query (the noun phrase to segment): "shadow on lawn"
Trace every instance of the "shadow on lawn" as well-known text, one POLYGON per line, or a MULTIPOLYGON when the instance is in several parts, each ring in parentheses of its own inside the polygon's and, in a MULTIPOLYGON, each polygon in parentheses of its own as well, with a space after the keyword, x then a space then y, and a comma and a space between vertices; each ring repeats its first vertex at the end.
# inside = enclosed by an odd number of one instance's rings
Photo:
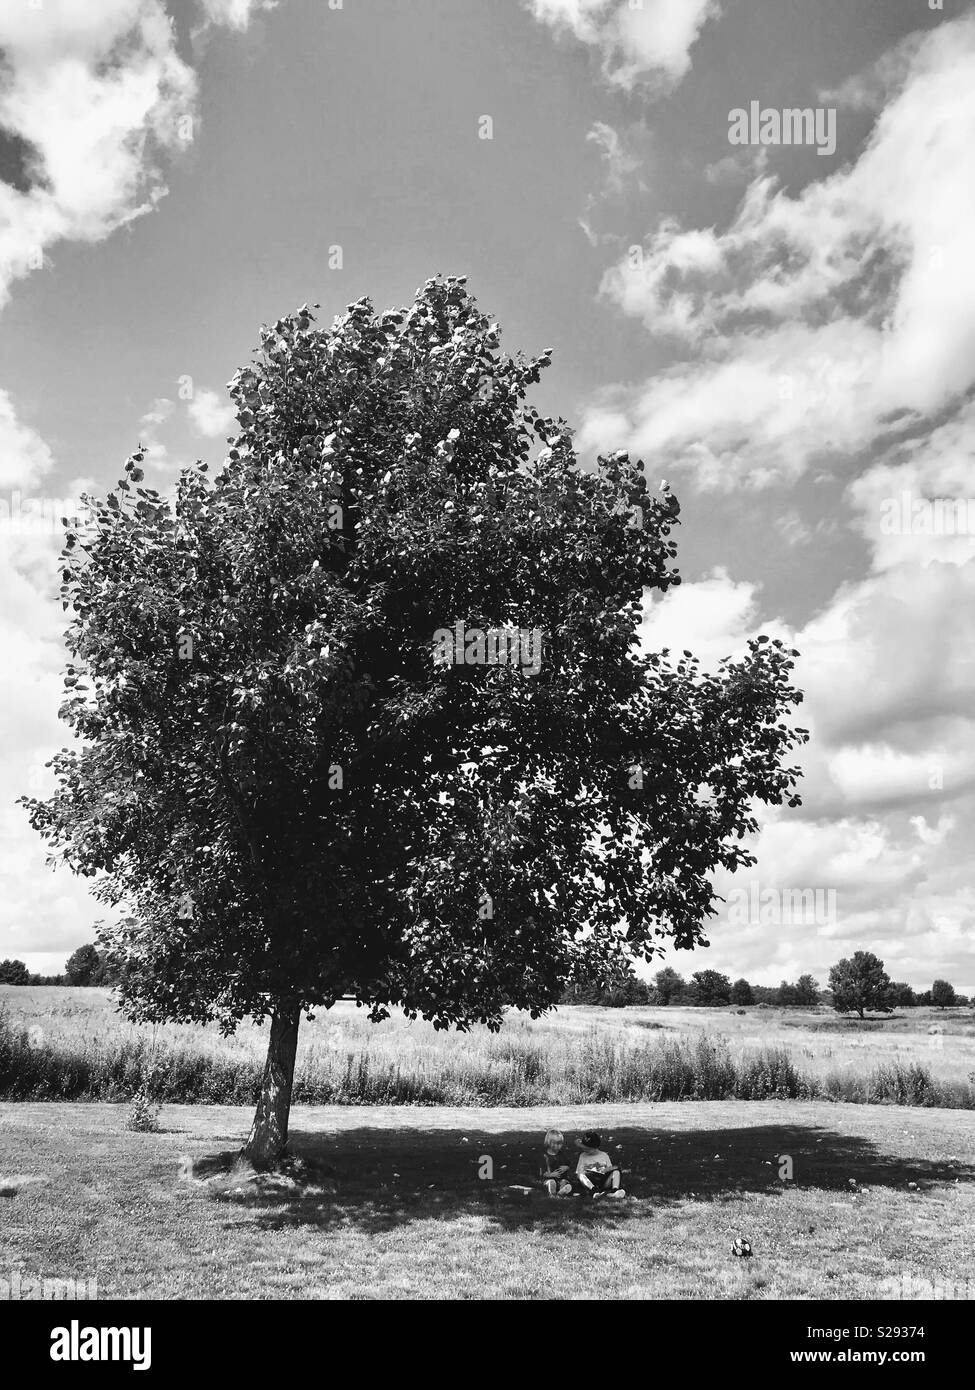
POLYGON ((331 1135, 293 1131, 289 1148, 305 1173, 295 1185, 268 1180, 249 1181, 237 1165, 237 1152, 215 1155, 194 1164, 195 1176, 211 1180, 213 1197, 252 1210, 264 1228, 353 1226, 372 1234, 414 1221, 480 1215, 502 1228, 548 1227, 596 1221, 616 1223, 691 1199, 730 1203, 745 1195, 782 1193, 787 1187, 847 1194, 852 1202, 855 1187, 924 1191, 939 1184, 975 1181, 975 1165, 883 1155, 871 1142, 820 1128, 786 1124, 679 1134, 664 1129, 620 1128, 603 1133, 604 1146, 621 1166, 628 1200, 588 1202, 572 1197, 552 1200, 542 1191, 537 1176, 542 1140, 537 1130, 490 1133, 475 1130, 359 1129, 331 1135), (789 1183, 779 1177, 780 1158, 791 1157, 793 1178, 789 1183), (493 1181, 477 1177, 485 1157, 493 1160, 493 1181), (533 1187, 529 1194, 512 1189, 515 1185, 533 1187))

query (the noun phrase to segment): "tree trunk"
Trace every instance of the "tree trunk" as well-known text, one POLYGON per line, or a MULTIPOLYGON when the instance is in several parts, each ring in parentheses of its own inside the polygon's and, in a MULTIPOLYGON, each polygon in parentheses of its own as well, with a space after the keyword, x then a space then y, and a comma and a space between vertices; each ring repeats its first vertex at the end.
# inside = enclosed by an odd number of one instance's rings
POLYGON ((249 1137, 243 1152, 256 1169, 269 1169, 280 1163, 286 1152, 289 1119, 298 1034, 301 1012, 300 1007, 282 1008, 275 1009, 272 1015, 268 1050, 262 1081, 261 1092, 249 1137))

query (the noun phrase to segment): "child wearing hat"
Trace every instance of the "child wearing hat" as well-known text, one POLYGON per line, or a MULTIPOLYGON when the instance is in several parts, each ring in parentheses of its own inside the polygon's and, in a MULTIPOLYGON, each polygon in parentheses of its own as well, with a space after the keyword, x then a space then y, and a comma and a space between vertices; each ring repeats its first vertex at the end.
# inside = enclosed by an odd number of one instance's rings
POLYGON ((596 1131, 586 1131, 575 1142, 580 1152, 576 1170, 576 1177, 584 1195, 588 1194, 593 1200, 606 1195, 616 1200, 626 1196, 621 1184, 620 1169, 613 1164, 608 1154, 602 1150, 602 1138, 596 1131))

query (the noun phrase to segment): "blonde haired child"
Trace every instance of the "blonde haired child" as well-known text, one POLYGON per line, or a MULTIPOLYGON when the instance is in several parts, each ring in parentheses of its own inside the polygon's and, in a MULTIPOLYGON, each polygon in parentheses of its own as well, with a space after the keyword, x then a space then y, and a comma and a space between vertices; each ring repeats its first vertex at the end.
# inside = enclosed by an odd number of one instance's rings
POLYGON ((570 1157, 564 1148, 565 1140, 563 1132, 550 1128, 544 1135, 543 1164, 541 1174, 546 1191, 552 1197, 569 1195, 573 1191, 569 1177, 571 1166, 570 1157))

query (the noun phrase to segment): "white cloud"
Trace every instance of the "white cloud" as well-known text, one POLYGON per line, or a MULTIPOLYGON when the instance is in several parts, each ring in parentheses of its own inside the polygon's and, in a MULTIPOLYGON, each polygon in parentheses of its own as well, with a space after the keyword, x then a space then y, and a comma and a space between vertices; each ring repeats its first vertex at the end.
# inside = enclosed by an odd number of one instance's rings
POLYGON ((279 0, 198 0, 209 23, 224 25, 242 31, 247 28, 253 16, 259 12, 267 12, 275 9, 279 0))
POLYGON ((750 181, 766 171, 769 159, 768 148, 759 146, 753 148, 737 149, 705 167, 704 176, 709 183, 720 187, 750 181))
POLYGON ((144 447, 145 461, 149 466, 161 470, 168 470, 171 466, 167 444, 160 438, 160 431, 173 415, 175 404, 170 398, 156 398, 140 418, 138 428, 139 443, 144 447))
POLYGON ((907 562, 964 564, 975 558, 975 470, 973 466, 973 440, 975 436, 975 400, 968 400, 953 418, 923 438, 894 446, 847 487, 847 498, 855 512, 854 524, 871 545, 873 569, 882 570, 907 562))
MULTIPOLYGON (((0 47, 5 63, 0 109, 0 127, 27 143, 30 182, 27 192, 0 182, 0 307, 16 281, 42 266, 50 249, 62 240, 97 242, 155 206, 166 191, 162 163, 191 139, 197 89, 196 73, 177 53, 172 25, 161 0, 47 0, 37 9, 22 1, 0 4, 0 47)), ((87 479, 52 488, 54 460, 45 440, 18 420, 11 398, 0 389, 0 649, 0 859, 0 956, 39 957, 45 950, 63 955, 91 934, 91 924, 103 911, 90 897, 82 881, 44 868, 46 848, 14 802, 22 794, 42 794, 48 787, 44 762, 68 740, 57 716, 61 685, 63 615, 56 595, 61 503, 93 488, 87 479), (43 526, 9 525, 18 513, 18 492, 43 508, 43 526)), ((204 0, 207 21, 242 30, 256 10, 271 8, 260 0, 204 0)), ((155 400, 139 423, 152 463, 169 466, 159 432, 173 410, 172 401, 155 400)))
POLYGON ((676 654, 686 648, 699 658, 704 671, 714 670, 722 657, 740 655, 754 631, 758 613, 757 586, 747 582, 734 582, 723 568, 717 568, 708 576, 696 582, 681 584, 662 596, 654 597, 646 608, 640 634, 642 648, 657 651, 668 648, 676 654))
POLYGON ((684 341, 694 352, 641 387, 604 393, 579 434, 582 447, 627 446, 647 456, 686 463, 707 487, 793 480, 823 456, 839 459, 889 442, 904 423, 924 424, 959 406, 975 381, 975 181, 960 177, 975 138, 975 15, 940 25, 906 53, 897 85, 856 162, 792 195, 766 176, 753 181, 729 229, 685 229, 669 220, 648 237, 642 257, 626 256, 604 277, 603 292, 627 314, 642 318, 651 332, 684 341), (617 429, 609 439, 599 434, 609 417, 617 429))
POLYGON ((216 391, 206 388, 197 388, 187 404, 188 413, 193 423, 199 432, 208 437, 227 436, 236 426, 236 417, 234 408, 230 403, 224 402, 216 391))
POLYGON ((53 873, 45 864, 47 846, 30 827, 24 810, 15 804, 20 795, 44 795, 51 789, 50 774, 43 765, 68 740, 56 714, 61 694, 60 668, 64 660, 60 637, 65 617, 50 593, 59 541, 53 537, 0 537, 0 647, 5 655, 0 667, 0 875, 5 889, 0 901, 0 957, 20 957, 38 946, 69 949, 79 943, 103 910, 92 900, 83 881, 63 869, 53 873))
MULTIPOLYGON (((31 151, 32 184, 27 192, 0 183, 0 305, 6 299, 12 282, 42 267, 47 250, 63 239, 96 242, 153 207, 166 192, 162 162, 192 142, 197 90, 196 72, 177 53, 173 25, 162 0, 48 0, 36 9, 19 0, 0 6, 0 46, 6 65, 0 108, 0 127, 24 140, 31 151)), ((206 23, 244 30, 253 14, 273 7, 272 0, 202 0, 206 23)))
POLYGON ((36 485, 52 466, 52 459, 49 448, 36 432, 19 422, 8 393, 0 389, 0 489, 6 490, 21 489, 27 492, 36 485))
POLYGON ((96 242, 153 206, 165 192, 158 155, 177 149, 192 136, 191 118, 196 94, 196 76, 177 54, 172 26, 159 0, 102 0, 95 6, 80 0, 49 0, 40 10, 11 4, 0 10, 0 47, 6 55, 7 73, 0 105, 0 125, 23 139, 35 152, 36 180, 27 192, 0 184, 0 301, 14 280, 37 268, 46 250, 61 239, 96 242))
MULTIPOLYGON (((53 458, 38 434, 17 422, 6 395, 0 392, 0 457, 3 461, 3 486, 7 490, 0 512, 0 728, 0 876, 5 888, 0 900, 0 957, 24 957, 27 947, 42 942, 52 946, 75 943, 94 919, 96 909, 83 884, 64 871, 53 873, 45 867, 46 846, 30 828, 24 811, 14 803, 20 795, 40 795, 50 789, 50 776, 43 764, 67 739, 56 715, 61 693, 59 670, 63 663, 64 616, 56 600, 57 558, 62 536, 59 519, 64 501, 52 493, 53 458), (43 508, 43 526, 31 511, 27 527, 19 519, 28 512, 18 504, 17 492, 43 508)), ((79 478, 68 485, 67 492, 75 499, 88 484, 79 478)))
POLYGON ((929 984, 932 970, 952 978, 966 993, 975 986, 975 890, 971 885, 970 850, 975 828, 975 564, 913 563, 891 566, 843 589, 799 630, 778 619, 760 620, 761 591, 753 584, 735 581, 723 570, 671 590, 647 609, 641 635, 644 649, 690 649, 711 670, 722 655, 740 655, 748 638, 764 631, 801 651, 793 680, 806 696, 792 720, 811 730, 812 741, 794 757, 804 768, 802 809, 758 808, 760 832, 751 846, 758 863, 737 875, 718 874, 714 884, 722 897, 754 880, 763 888, 836 890, 836 924, 747 928, 716 922, 709 934, 733 969, 760 978, 811 970, 822 978, 839 956, 859 947, 878 950, 898 976, 929 984))
POLYGON ((611 126, 602 122, 595 122, 586 139, 601 149, 606 168, 606 187, 609 192, 620 193, 626 188, 629 178, 640 166, 641 160, 625 150, 619 133, 611 126))
POLYGON ((633 8, 624 0, 527 0, 535 19, 559 30, 568 30, 579 40, 599 50, 603 58, 603 71, 610 82, 629 88, 638 82, 650 80, 673 85, 687 73, 691 65, 690 51, 706 21, 720 14, 715 0, 643 0, 641 7, 633 8))

